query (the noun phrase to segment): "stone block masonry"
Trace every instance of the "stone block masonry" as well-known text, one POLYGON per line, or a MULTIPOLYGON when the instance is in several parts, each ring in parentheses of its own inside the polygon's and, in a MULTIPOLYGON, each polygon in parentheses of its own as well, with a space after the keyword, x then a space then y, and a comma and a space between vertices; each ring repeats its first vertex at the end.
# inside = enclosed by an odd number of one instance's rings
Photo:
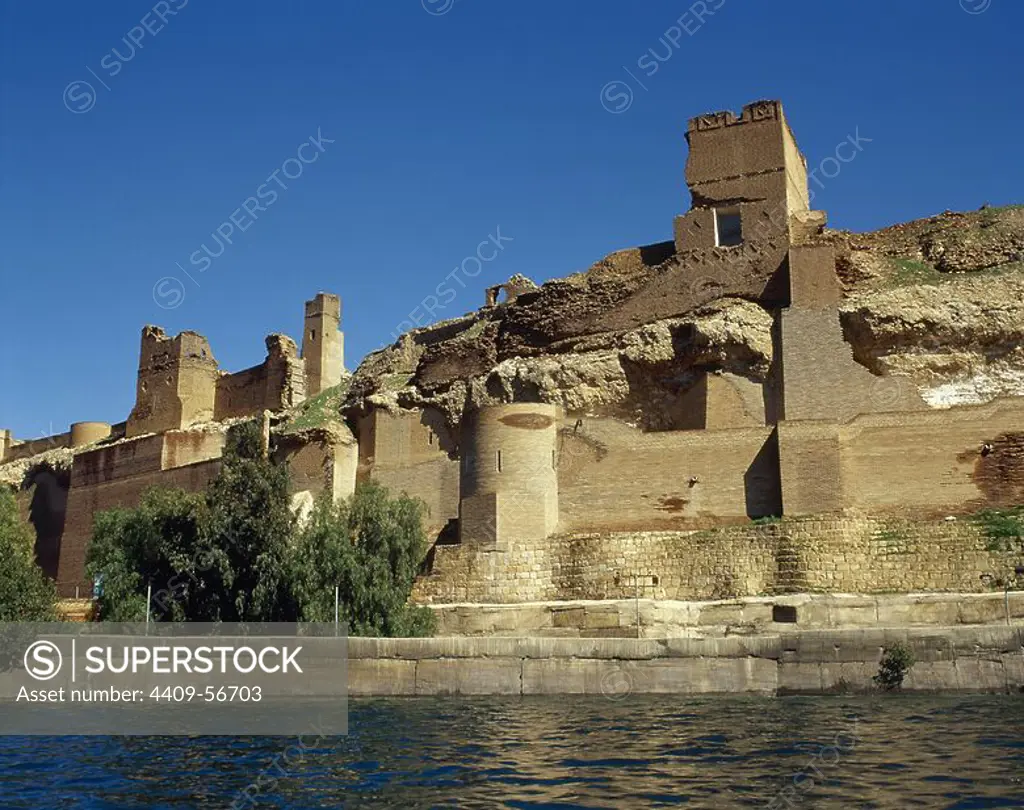
POLYGON ((419 603, 512 603, 573 600, 628 599, 637 595, 636 575, 642 576, 642 597, 663 600, 702 600, 806 592, 849 593, 980 592, 988 589, 987 581, 1011 573, 1019 555, 992 550, 980 526, 970 519, 924 522, 877 518, 815 517, 692 532, 633 532, 568 534, 539 541, 514 543, 507 551, 487 551, 464 545, 437 546, 431 573, 418 579, 412 597, 419 603))
POLYGON ((434 604, 430 606, 438 618, 437 636, 478 636, 585 638, 638 638, 754 636, 795 630, 904 627, 909 628, 979 625, 1021 624, 1024 619, 1024 592, 1000 592, 978 593, 945 593, 856 595, 852 594, 800 594, 699 601, 657 600, 652 598, 537 602, 516 604, 434 604))
POLYGON ((872 678, 886 649, 899 642, 910 648, 917 659, 903 685, 905 691, 1024 692, 1024 627, 978 628, 828 630, 796 632, 750 637, 695 639, 561 639, 513 638, 349 639, 347 672, 350 696, 395 695, 516 695, 585 694, 620 700, 632 694, 682 694, 749 693, 767 695, 794 693, 813 694, 874 689, 872 678))

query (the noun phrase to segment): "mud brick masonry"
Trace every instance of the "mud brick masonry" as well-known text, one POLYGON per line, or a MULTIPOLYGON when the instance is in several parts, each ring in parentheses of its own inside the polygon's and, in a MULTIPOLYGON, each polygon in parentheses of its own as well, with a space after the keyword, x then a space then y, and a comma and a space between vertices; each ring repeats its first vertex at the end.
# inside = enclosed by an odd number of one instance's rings
MULTIPOLYGON (((741 111, 701 115, 689 121, 686 178, 693 204, 674 224, 675 269, 661 274, 605 320, 618 329, 680 314, 727 295, 757 302, 772 315, 773 364, 763 385, 724 371, 703 374, 675 405, 674 430, 647 430, 608 416, 565 412, 555 404, 516 397, 506 403, 469 408, 456 426, 429 407, 402 408, 365 403, 357 410, 337 409, 338 430, 289 433, 284 429, 307 400, 346 388, 338 296, 321 293, 306 304, 302 348, 284 334, 267 337, 267 358, 257 367, 230 374, 219 369, 207 340, 193 331, 170 337, 153 325, 142 331, 135 408, 121 424, 78 422, 65 434, 23 442, 0 430, 0 472, 16 470, 23 503, 37 530, 39 561, 65 593, 86 586, 83 563, 96 510, 133 505, 149 485, 201 488, 217 471, 227 422, 259 416, 275 426, 275 451, 291 465, 297 506, 325 488, 341 499, 369 477, 425 501, 432 547, 414 596, 422 602, 501 602, 629 596, 635 576, 658 578, 652 598, 704 599, 798 590, 983 590, 981 577, 1005 564, 974 530, 944 518, 1024 501, 1024 397, 1005 397, 983 405, 930 409, 906 378, 877 376, 855 361, 839 322, 840 288, 832 246, 820 237, 826 214, 809 209, 807 169, 779 102, 759 100, 741 111), (56 450, 72 454, 69 471, 46 461, 56 450), (752 527, 751 520, 769 516, 802 520, 752 527)), ((505 290, 509 299, 533 293, 526 287, 505 290)), ((429 327, 416 333, 421 343, 432 339, 429 327)))

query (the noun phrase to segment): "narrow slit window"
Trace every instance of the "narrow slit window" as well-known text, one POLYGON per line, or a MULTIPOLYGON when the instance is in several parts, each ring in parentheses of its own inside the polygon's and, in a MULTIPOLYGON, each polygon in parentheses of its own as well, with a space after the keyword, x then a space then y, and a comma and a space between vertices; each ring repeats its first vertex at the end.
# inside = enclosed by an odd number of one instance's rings
POLYGON ((496 453, 496 468, 499 473, 502 471, 502 454, 499 449, 496 453))
POLYGON ((714 212, 715 218, 715 229, 716 245, 722 247, 738 246, 743 243, 741 216, 738 208, 726 208, 720 209, 716 208, 714 212))

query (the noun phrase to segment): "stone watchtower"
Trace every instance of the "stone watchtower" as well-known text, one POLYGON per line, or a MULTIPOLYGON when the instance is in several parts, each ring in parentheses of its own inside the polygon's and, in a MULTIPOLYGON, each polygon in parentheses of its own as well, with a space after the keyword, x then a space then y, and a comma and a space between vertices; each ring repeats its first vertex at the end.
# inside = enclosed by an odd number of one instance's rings
POLYGON ((168 337, 160 327, 146 325, 142 332, 136 396, 136 403, 127 421, 126 435, 130 438, 146 434, 178 429, 191 424, 212 420, 214 416, 218 367, 206 338, 194 332, 186 331, 173 338, 168 337))
POLYGON ((537 403, 512 403, 485 407, 468 413, 462 424, 460 470, 460 541, 485 550, 508 550, 509 541, 543 539, 556 530, 558 520, 557 435, 560 412, 557 406, 537 403))
POLYGON ((326 293, 318 293, 312 300, 305 302, 305 319, 302 346, 302 355, 305 377, 306 396, 312 397, 324 390, 339 384, 344 370, 343 335, 340 330, 341 304, 339 296, 326 293))
POLYGON ((675 221, 675 243, 678 251, 705 248, 738 246, 744 243, 790 235, 790 218, 802 219, 808 215, 809 201, 806 162, 786 121, 781 103, 777 101, 758 101, 744 106, 740 118, 729 110, 705 114, 690 120, 686 137, 690 149, 685 172, 692 199, 691 210, 675 221))
POLYGON ((703 271, 718 279, 720 290, 736 292, 752 277, 760 279, 770 274, 758 296, 760 303, 773 312, 773 363, 762 389, 766 423, 776 425, 783 514, 787 515, 839 510, 843 504, 839 457, 839 426, 864 413, 913 410, 922 406, 919 396, 893 378, 877 378, 854 360, 841 328, 838 309, 842 294, 832 244, 818 237, 827 220, 824 211, 809 211, 808 170, 778 101, 759 101, 746 105, 738 118, 730 110, 699 115, 689 121, 686 179, 692 198, 691 211, 675 220, 676 251, 715 258, 703 271))

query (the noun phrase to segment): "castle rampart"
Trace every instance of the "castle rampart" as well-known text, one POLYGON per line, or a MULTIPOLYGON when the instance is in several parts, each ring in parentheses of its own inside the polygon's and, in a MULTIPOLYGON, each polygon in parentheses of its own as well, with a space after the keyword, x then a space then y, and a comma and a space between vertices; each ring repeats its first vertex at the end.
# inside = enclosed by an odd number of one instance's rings
POLYGON ((215 409, 215 395, 218 367, 206 338, 195 332, 186 331, 170 339, 160 327, 146 326, 142 332, 135 407, 128 418, 127 434, 129 438, 146 434, 178 429, 189 425, 213 420, 215 409))
MULTIPOLYGON (((96 510, 137 504, 145 489, 156 485, 200 490, 218 471, 224 444, 224 421, 252 417, 268 412, 283 413, 306 399, 306 366, 293 339, 278 333, 266 338, 267 357, 260 365, 231 374, 220 370, 206 337, 189 330, 171 338, 158 326, 147 326, 142 330, 135 405, 127 421, 113 425, 101 422, 75 422, 67 433, 19 442, 6 430, 0 432, 0 464, 21 463, 25 468, 25 495, 19 499, 26 514, 36 528, 38 559, 64 595, 90 591, 84 576, 84 564, 96 510), (54 450, 65 454, 55 461, 45 461, 54 450)), ((354 489, 357 459, 355 442, 341 438, 336 441, 317 440, 295 459, 300 491, 330 490, 337 498, 347 497, 354 489)), ((309 359, 320 380, 337 384, 341 379, 340 298, 322 293, 306 305, 306 325, 311 314, 316 323, 334 327, 326 336, 327 350, 314 349, 309 359)))

